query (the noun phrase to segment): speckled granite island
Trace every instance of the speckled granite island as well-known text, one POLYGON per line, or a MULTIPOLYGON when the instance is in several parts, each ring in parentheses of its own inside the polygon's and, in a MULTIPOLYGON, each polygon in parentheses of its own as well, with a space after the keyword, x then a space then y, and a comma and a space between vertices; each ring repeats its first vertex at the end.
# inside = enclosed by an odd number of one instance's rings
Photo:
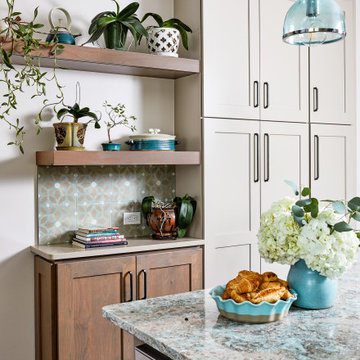
POLYGON ((103 307, 103 316, 118 326, 172 359, 212 360, 247 359, 265 360, 270 359, 304 360, 341 359, 351 360, 360 359, 360 263, 359 261, 339 283, 340 287, 336 303, 332 308, 324 310, 303 310, 293 306, 285 320, 266 324, 252 325, 232 322, 220 316, 214 302, 208 294, 208 290, 191 292, 177 295, 103 307))

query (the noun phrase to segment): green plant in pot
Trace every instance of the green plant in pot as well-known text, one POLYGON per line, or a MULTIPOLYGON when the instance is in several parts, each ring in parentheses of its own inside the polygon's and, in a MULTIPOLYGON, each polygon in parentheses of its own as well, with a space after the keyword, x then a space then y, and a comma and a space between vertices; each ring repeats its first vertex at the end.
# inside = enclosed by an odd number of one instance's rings
POLYGON ((57 56, 63 51, 64 46, 53 41, 46 43, 41 42, 38 35, 41 29, 44 25, 37 22, 38 12, 38 7, 34 11, 32 17, 29 21, 25 21, 21 18, 22 14, 15 9, 15 0, 6 0, 7 10, 7 14, 5 18, 1 20, 0 29, 0 50, 1 54, 0 71, 0 81, 2 84, 2 91, 0 97, 0 120, 7 124, 10 129, 14 131, 14 139, 8 145, 17 146, 22 153, 24 153, 23 143, 25 132, 25 121, 16 117, 15 113, 18 109, 18 98, 20 93, 22 98, 25 92, 32 99, 38 97, 43 99, 43 106, 38 115, 34 118, 37 134, 41 131, 40 122, 42 119, 42 112, 49 106, 53 107, 62 103, 63 97, 62 85, 58 82, 56 70, 57 68, 56 60, 57 56), (39 50, 48 50, 48 56, 54 59, 51 71, 42 69, 35 52, 39 50), (55 85, 57 90, 56 99, 54 102, 48 100, 47 95, 47 86, 52 83, 55 85), (20 55, 24 64, 15 66, 15 60, 14 55, 20 55))
POLYGON ((81 108, 77 100, 73 106, 69 106, 65 105, 65 107, 61 109, 57 112, 57 118, 62 122, 53 124, 55 129, 55 133, 57 144, 57 150, 80 151, 85 150, 84 143, 86 130, 88 123, 94 122, 94 127, 99 130, 100 126, 98 116, 87 107, 81 108), (79 119, 87 117, 91 119, 86 123, 80 123, 79 119), (73 118, 73 122, 63 122, 65 117, 69 117, 73 118))
POLYGON ((150 26, 146 29, 148 33, 147 44, 149 53, 157 55, 178 57, 178 51, 180 43, 180 36, 184 47, 188 51, 188 33, 192 33, 191 28, 175 17, 165 21, 164 22, 161 16, 155 13, 146 13, 141 21, 143 23, 147 18, 152 17, 156 22, 158 26, 150 26))
POLYGON ((148 34, 135 13, 139 7, 139 2, 133 2, 120 11, 120 6, 116 0, 112 0, 116 5, 116 11, 107 11, 100 13, 93 18, 88 32, 91 36, 87 43, 93 43, 100 38, 101 35, 104 35, 106 47, 110 49, 122 50, 126 50, 126 42, 128 33, 130 32, 134 39, 135 47, 139 39, 142 36, 148 37, 148 34))
POLYGON ((171 203, 167 203, 157 200, 152 196, 145 197, 142 202, 142 212, 147 224, 154 232, 153 239, 170 239, 183 238, 185 235, 192 221, 196 211, 196 200, 189 195, 187 193, 183 198, 177 197, 171 203))
POLYGON ((118 104, 114 106, 106 102, 103 105, 108 118, 105 122, 107 128, 107 132, 109 143, 103 143, 102 146, 104 151, 119 151, 122 145, 118 143, 113 143, 111 136, 111 130, 117 126, 123 126, 129 128, 133 133, 136 129, 135 125, 132 125, 131 122, 136 121, 136 116, 127 116, 125 112, 126 112, 126 108, 124 104, 118 104))

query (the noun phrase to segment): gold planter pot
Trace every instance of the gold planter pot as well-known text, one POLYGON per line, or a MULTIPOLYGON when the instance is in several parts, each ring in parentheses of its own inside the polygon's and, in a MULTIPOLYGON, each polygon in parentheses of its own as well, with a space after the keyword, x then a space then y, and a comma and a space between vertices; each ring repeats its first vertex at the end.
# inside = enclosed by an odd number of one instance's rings
POLYGON ((84 144, 85 135, 87 126, 87 124, 79 123, 67 123, 61 122, 63 123, 57 123, 53 124, 55 131, 55 135, 57 143, 57 150, 82 151, 85 149, 84 144))

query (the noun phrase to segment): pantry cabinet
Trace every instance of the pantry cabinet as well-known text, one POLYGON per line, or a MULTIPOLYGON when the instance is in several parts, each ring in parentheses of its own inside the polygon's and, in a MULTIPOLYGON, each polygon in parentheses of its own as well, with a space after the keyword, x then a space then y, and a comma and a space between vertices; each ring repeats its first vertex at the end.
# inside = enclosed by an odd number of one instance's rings
POLYGON ((133 360, 135 355, 134 347, 135 341, 132 337, 102 318, 102 306, 149 297, 160 296, 202 289, 202 248, 198 247, 127 255, 109 256, 81 259, 50 262, 38 256, 35 257, 36 336, 36 360, 105 360, 114 359, 133 360))
POLYGON ((307 53, 305 48, 289 46, 282 42, 282 26, 284 17, 291 4, 288 0, 269 1, 225 0, 221 3, 221 9, 230 9, 227 13, 227 26, 219 27, 213 26, 218 20, 220 2, 213 0, 203 1, 203 42, 204 58, 203 73, 204 85, 203 89, 204 117, 307 122, 307 53))
POLYGON ((340 41, 324 46, 319 46, 310 48, 310 119, 312 123, 353 124, 355 124, 356 89, 355 64, 356 55, 355 34, 355 1, 351 0, 336 0, 344 11, 345 15, 347 35, 344 41, 340 41))
POLYGON ((311 184, 312 192, 318 199, 327 199, 348 200, 355 196, 356 188, 356 134, 352 126, 330 125, 311 125, 311 184))
POLYGON ((294 181, 298 185, 308 183, 308 126, 304 124, 287 123, 289 124, 253 121, 242 121, 218 119, 204 119, 204 183, 206 212, 205 217, 205 234, 207 243, 205 264, 206 270, 206 288, 224 282, 235 275, 241 269, 250 269, 256 271, 266 271, 270 268, 265 263, 261 263, 257 247, 257 234, 259 227, 260 213, 268 209, 273 201, 292 195, 292 189, 283 181, 287 179, 294 181))

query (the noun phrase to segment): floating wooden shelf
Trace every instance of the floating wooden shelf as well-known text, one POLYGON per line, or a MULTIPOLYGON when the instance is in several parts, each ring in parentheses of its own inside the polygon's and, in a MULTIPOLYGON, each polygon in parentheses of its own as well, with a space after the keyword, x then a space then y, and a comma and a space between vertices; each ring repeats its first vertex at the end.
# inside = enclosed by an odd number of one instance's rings
POLYGON ((119 165, 200 165, 200 152, 184 151, 177 151, 173 152, 169 151, 121 151, 117 152, 95 151, 41 151, 36 153, 36 164, 39 166, 84 166, 119 165))
MULTIPOLYGON (((64 50, 61 54, 57 56, 57 65, 68 69, 93 72, 122 74, 138 76, 159 78, 176 79, 194 74, 200 73, 200 60, 159 56, 149 54, 98 48, 84 47, 73 45, 64 45, 64 50)), ((49 48, 44 48, 34 52, 33 56, 40 56, 40 63, 42 67, 53 67, 54 59, 50 54, 49 48)), ((17 64, 23 64, 22 51, 22 44, 18 43, 15 48, 13 58, 13 62, 17 64)), ((8 52, 11 48, 11 42, 3 43, 3 48, 8 52)))

